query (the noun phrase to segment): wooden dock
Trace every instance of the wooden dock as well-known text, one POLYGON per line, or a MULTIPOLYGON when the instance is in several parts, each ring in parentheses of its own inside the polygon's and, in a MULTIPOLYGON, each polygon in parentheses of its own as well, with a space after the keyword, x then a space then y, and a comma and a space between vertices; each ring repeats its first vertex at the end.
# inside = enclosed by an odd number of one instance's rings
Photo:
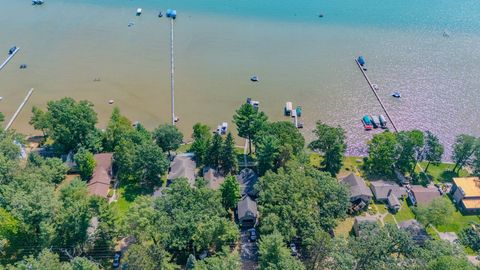
POLYGON ((391 123, 393 127, 395 132, 398 132, 398 130, 392 118, 388 112, 386 108, 378 94, 363 68, 360 64, 356 58, 355 61, 356 63, 363 75, 370 87, 375 96, 385 113, 391 123))
POLYGON ((2 70, 15 55, 20 49, 18 46, 15 51, 7 57, 7 58, 0 66, 0 70, 2 70))
POLYGON ((6 126, 4 130, 6 130, 5 131, 9 129, 15 120, 30 98, 34 90, 34 88, 31 88, 27 94, 24 100, 23 101, 19 106, 17 110, 11 118, 7 125, 6 126))
POLYGON ((171 21, 170 32, 170 62, 171 72, 170 76, 171 82, 171 107, 172 125, 175 125, 176 121, 175 108, 174 87, 175 86, 174 81, 174 73, 175 69, 174 62, 174 19, 172 18, 169 20, 171 21))

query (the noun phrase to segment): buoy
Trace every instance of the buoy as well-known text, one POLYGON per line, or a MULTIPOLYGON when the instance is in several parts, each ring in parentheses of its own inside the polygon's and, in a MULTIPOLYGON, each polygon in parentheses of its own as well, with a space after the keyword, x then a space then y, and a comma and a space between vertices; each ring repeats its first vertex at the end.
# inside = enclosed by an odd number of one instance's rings
POLYGON ((114 102, 113 98, 112 100, 111 98, 108 102, 109 104, 113 104, 114 102))

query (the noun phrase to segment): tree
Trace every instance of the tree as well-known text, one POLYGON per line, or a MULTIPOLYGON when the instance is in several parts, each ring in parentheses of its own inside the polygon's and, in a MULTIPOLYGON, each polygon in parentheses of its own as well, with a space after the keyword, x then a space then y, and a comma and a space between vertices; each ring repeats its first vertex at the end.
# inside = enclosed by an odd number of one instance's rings
POLYGON ((460 170, 464 166, 469 164, 472 156, 475 152, 480 146, 480 144, 476 138, 470 135, 462 134, 457 136, 455 142, 453 146, 453 150, 452 159, 455 163, 455 165, 452 171, 460 170))
POLYGON ((194 140, 189 150, 195 154, 196 163, 201 166, 204 165, 207 159, 207 153, 210 143, 211 137, 212 137, 210 128, 206 125, 200 123, 196 123, 193 127, 193 132, 192 137, 194 140))
POLYGON ((267 171, 271 170, 275 171, 278 167, 275 162, 277 158, 280 154, 280 142, 273 136, 268 135, 263 137, 260 137, 256 143, 256 148, 258 164, 258 170, 260 175, 264 175, 267 171))
POLYGON ((234 175, 233 177, 230 175, 225 178, 224 184, 223 182, 220 187, 220 191, 222 196, 222 203, 226 210, 227 209, 233 209, 236 207, 239 200, 241 196, 240 195, 240 186, 234 175))
POLYGON ((76 164, 79 171, 80 177, 81 175, 82 180, 87 181, 92 177, 94 170, 96 166, 96 162, 93 154, 89 151, 83 148, 81 148, 74 156, 74 160, 76 164))
POLYGON ((205 258, 204 260, 199 261, 196 265, 194 269, 197 270, 240 270, 241 268, 240 255, 236 252, 229 252, 228 249, 224 249, 222 252, 218 253, 214 256, 205 258))
POLYGON ((5 132, 0 132, 0 154, 2 154, 7 158, 11 159, 12 160, 16 160, 20 159, 21 151, 18 139, 19 135, 13 132, 7 131, 3 131, 5 132))
MULTIPOLYGON (((473 170, 473 174, 476 176, 480 176, 480 147, 479 147, 475 150, 474 155, 474 156, 472 164, 473 170)), ((480 143, 480 138, 479 140, 479 145, 480 143)))
POLYGON ((395 134, 388 131, 382 133, 374 135, 372 139, 368 143, 368 150, 369 154, 365 165, 369 173, 376 175, 382 175, 389 176, 393 174, 393 166, 395 163, 397 156, 397 143, 395 134))
POLYGON ((4 114, 0 112, 0 124, 2 124, 4 120, 4 114))
POLYGON ((316 128, 314 132, 317 138, 317 139, 311 142, 309 146, 312 150, 321 152, 325 155, 321 165, 325 168, 323 169, 328 172, 334 176, 339 172, 343 164, 344 155, 346 150, 345 135, 345 131, 340 127, 332 127, 319 121, 316 124, 316 128))
POLYGON ((249 154, 253 153, 252 152, 251 147, 252 141, 257 140, 256 136, 265 126, 267 122, 267 116, 262 112, 260 112, 251 105, 252 104, 244 103, 237 111, 233 118, 233 122, 236 124, 239 136, 248 140, 249 144, 249 154))
POLYGON ((97 122, 97 115, 93 108, 93 104, 87 101, 83 101, 77 102, 71 98, 64 98, 57 101, 49 101, 47 104, 47 111, 45 112, 35 108, 34 114, 31 121, 35 127, 42 130, 51 137, 61 153, 66 153, 71 150, 75 150, 83 146, 88 148, 97 137, 97 132, 95 125, 97 122))
POLYGON ((178 129, 175 125, 167 124, 163 124, 153 131, 153 136, 158 146, 160 146, 164 152, 168 152, 169 156, 171 150, 175 150, 179 147, 183 140, 183 135, 178 129))
POLYGON ((424 156, 425 154, 425 160, 428 162, 426 168, 425 167, 425 172, 427 172, 430 165, 432 162, 434 165, 438 165, 441 162, 444 151, 444 148, 442 144, 440 144, 438 137, 437 137, 432 133, 428 131, 426 133, 425 151, 424 156))
POLYGON ((422 131, 416 130, 410 131, 401 131, 396 134, 399 154, 397 160, 395 164, 398 169, 403 173, 409 172, 411 176, 413 174, 418 160, 421 155, 421 151, 424 145, 424 135, 422 131))
POLYGON ((337 220, 345 216, 350 203, 348 189, 343 185, 339 184, 337 180, 327 173, 316 170, 306 165, 293 162, 286 165, 286 168, 280 168, 277 173, 269 172, 259 179, 256 188, 259 192, 257 202, 258 202, 261 219, 261 231, 262 235, 271 233, 275 231, 279 232, 287 242, 294 239, 299 238, 306 240, 313 237, 318 230, 328 230, 335 227, 337 220))
POLYGON ((32 255, 15 264, 15 268, 11 267, 10 269, 23 270, 41 270, 39 269, 46 270, 68 270, 72 269, 68 265, 61 262, 58 255, 49 251, 45 249, 35 258, 32 255))
POLYGON ((33 169, 38 173, 42 175, 42 178, 56 185, 60 184, 65 178, 68 171, 68 167, 64 164, 62 160, 58 158, 44 158, 39 155, 35 153, 31 153, 28 158, 27 168, 33 169))
POLYGON ((32 109, 32 116, 29 122, 29 124, 33 126, 35 130, 41 130, 43 134, 44 138, 47 135, 46 132, 47 131, 49 122, 48 121, 47 113, 35 106, 33 106, 32 109))
POLYGON ((82 257, 75 257, 70 263, 72 270, 100 270, 100 269, 97 264, 94 263, 86 258, 82 257))
POLYGON ((121 139, 124 139, 129 136, 135 131, 130 120, 124 116, 121 115, 118 107, 115 107, 110 118, 107 128, 105 132, 104 143, 104 149, 109 152, 114 151, 115 147, 119 144, 121 139))
POLYGON ((429 204, 425 206, 420 205, 413 209, 417 219, 423 224, 427 226, 431 224, 437 226, 445 223, 449 219, 450 219, 454 209, 450 202, 444 198, 440 197, 435 199, 429 204))
POLYGON ((207 151, 207 165, 213 168, 218 169, 221 163, 221 158, 222 151, 223 141, 222 137, 218 134, 216 133, 211 141, 211 143, 207 151))
POLYGON ((473 250, 476 251, 480 251, 480 224, 471 224, 473 225, 464 228, 460 231, 459 235, 459 239, 461 243, 465 246, 469 247, 473 250))
POLYGON ((170 262, 171 256, 161 245, 153 243, 141 243, 131 245, 126 252, 124 262, 128 264, 128 268, 134 269, 151 270, 155 270, 159 269, 166 270, 171 270, 176 269, 175 265, 170 262))
POLYGON ((272 234, 263 236, 259 243, 259 264, 261 269, 275 270, 279 270, 288 269, 295 270, 306 269, 303 265, 299 260, 295 258, 290 255, 290 251, 283 242, 283 239, 281 235, 277 233, 272 234))
POLYGON ((231 133, 229 132, 226 137, 221 149, 220 158, 219 162, 221 167, 224 174, 234 173, 237 171, 238 167, 238 163, 235 150, 235 142, 231 133))
POLYGON ((197 262, 194 255, 190 254, 187 260, 186 267, 187 270, 192 270, 194 269, 197 262))
POLYGON ((470 270, 475 270, 476 268, 465 258, 461 258, 449 256, 445 256, 437 259, 433 261, 428 264, 427 270, 451 270, 455 269, 470 270))

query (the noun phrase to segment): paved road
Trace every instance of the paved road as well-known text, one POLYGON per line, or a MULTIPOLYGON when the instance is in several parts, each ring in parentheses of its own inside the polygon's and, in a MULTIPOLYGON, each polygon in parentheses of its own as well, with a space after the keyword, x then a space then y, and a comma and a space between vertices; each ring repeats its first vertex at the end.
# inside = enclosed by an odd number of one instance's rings
POLYGON ((241 249, 240 253, 242 266, 242 270, 251 270, 255 269, 257 263, 258 257, 258 249, 256 243, 257 242, 250 242, 248 239, 248 235, 247 230, 243 229, 242 228, 241 235, 241 239, 240 241, 241 249))

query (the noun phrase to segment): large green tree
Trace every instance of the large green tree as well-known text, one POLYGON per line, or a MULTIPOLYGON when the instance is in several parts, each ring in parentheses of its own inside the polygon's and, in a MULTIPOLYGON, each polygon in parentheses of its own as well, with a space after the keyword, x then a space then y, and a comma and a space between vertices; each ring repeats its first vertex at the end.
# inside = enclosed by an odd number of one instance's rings
POLYGON ((154 130, 153 135, 157 145, 161 147, 163 151, 167 152, 170 156, 170 151, 178 149, 178 148, 183 141, 183 135, 178 129, 175 125, 167 124, 162 124, 158 128, 154 130))
POLYGON ((217 169, 219 168, 222 161, 222 153, 223 141, 222 137, 218 134, 216 133, 213 137, 211 141, 211 143, 207 151, 206 164, 207 165, 213 168, 217 169))
POLYGON ((312 141, 308 147, 315 151, 318 151, 324 154, 324 158, 321 164, 324 170, 328 172, 334 176, 339 172, 343 164, 344 155, 346 150, 345 131, 340 127, 333 127, 326 124, 320 121, 316 122, 316 128, 314 132, 316 136, 316 140, 312 141))
POLYGON ((194 270, 240 270, 241 268, 240 256, 239 256, 238 252, 231 252, 230 253, 228 249, 224 249, 222 252, 218 253, 214 256, 205 258, 205 259, 198 262, 195 266, 194 270))
POLYGON ((71 150, 76 150, 82 146, 95 150, 90 148, 96 148, 96 142, 99 134, 95 127, 97 120, 97 115, 93 108, 93 104, 87 101, 83 101, 77 102, 71 98, 65 98, 55 101, 49 101, 47 104, 47 111, 43 113, 40 109, 35 109, 33 117, 30 122, 37 128, 42 130, 52 138, 59 151, 63 153, 67 153, 71 150))
POLYGON ((475 152, 480 146, 479 140, 473 136, 465 134, 461 134, 456 137, 453 147, 452 159, 455 163, 455 167, 454 165, 453 171, 460 170, 464 165, 469 165, 475 152))
POLYGON ((120 114, 120 111, 118 107, 115 107, 113 111, 108 124, 106 130, 104 134, 104 150, 111 152, 114 151, 115 147, 120 144, 120 140, 124 139, 130 136, 134 132, 134 128, 131 121, 126 117, 120 114))
POLYGON ((345 216, 349 205, 349 193, 347 188, 327 173, 321 172, 306 165, 294 162, 287 165, 286 169, 280 168, 277 173, 267 172, 265 176, 261 177, 255 188, 259 191, 258 203, 261 219, 260 221, 262 234, 269 233, 276 231, 280 232, 286 241, 290 241, 296 238, 306 240, 313 237, 318 230, 327 230, 335 227, 337 220, 345 216))
POLYGON ((436 136, 432 133, 428 131, 426 133, 425 151, 424 156, 425 154, 425 160, 428 162, 426 168, 425 167, 425 172, 427 172, 430 165, 431 164, 437 165, 441 162, 444 151, 444 147, 443 146, 439 141, 438 137, 436 136))
POLYGON ((276 270, 282 270, 286 269, 297 270, 305 269, 304 265, 297 259, 291 256, 290 251, 286 246, 281 235, 277 233, 267 235, 263 236, 259 243, 259 265, 261 269, 276 270))
POLYGON ((193 132, 192 137, 194 141, 193 142, 189 150, 195 154, 196 163, 200 166, 204 165, 207 159, 207 153, 210 143, 211 137, 212 137, 210 128, 206 125, 200 123, 196 123, 193 127, 193 132))
POLYGON ((160 269, 163 270, 169 270, 178 269, 175 265, 170 262, 172 256, 159 244, 151 243, 147 243, 143 242, 145 243, 134 244, 129 247, 125 255, 123 262, 127 264, 129 269, 156 270, 160 269))
POLYGON ((421 155, 421 152, 425 144, 424 139, 424 135, 422 131, 416 130, 410 131, 401 131, 396 134, 399 154, 395 164, 396 168, 397 168, 403 173, 410 172, 408 173, 413 174, 418 161, 421 155))
POLYGON ((233 118, 233 122, 236 124, 238 133, 239 136, 248 140, 249 144, 249 154, 251 154, 252 150, 251 146, 253 141, 254 143, 257 138, 256 135, 262 131, 265 127, 267 122, 267 117, 264 113, 259 111, 255 108, 251 104, 245 103, 237 110, 233 118))
POLYGON ((443 224, 450 219, 453 212, 454 212, 454 208, 449 201, 442 197, 440 197, 433 200, 430 204, 426 205, 420 205, 413 209, 417 219, 423 224, 427 226, 431 224, 437 226, 443 224))
POLYGON ((96 162, 94 156, 91 152, 84 148, 82 148, 78 150, 78 151, 74 156, 74 160, 77 166, 80 175, 83 181, 89 181, 92 176, 96 166, 96 162))
POLYGON ((235 177, 236 176, 228 175, 225 179, 224 183, 222 183, 220 187, 220 191, 222 196, 222 202, 223 206, 227 209, 234 209, 237 205, 238 202, 240 198, 240 186, 238 182, 235 177))
POLYGON ((222 146, 220 156, 220 166, 224 174, 235 173, 238 169, 238 163, 236 154, 235 149, 235 142, 231 133, 229 132, 227 135, 225 140, 222 146))
POLYGON ((276 138, 270 135, 266 135, 268 136, 263 136, 258 139, 256 143, 256 149, 258 164, 258 170, 260 175, 264 175, 267 171, 271 170, 275 171, 278 167, 276 162, 278 157, 280 154, 280 148, 281 142, 276 138))
POLYGON ((372 139, 368 143, 368 151, 369 155, 365 165, 369 173, 372 174, 381 176, 382 175, 389 176, 393 174, 393 166, 395 163, 397 156, 398 149, 397 148, 397 142, 395 134, 388 131, 382 133, 374 135, 372 139))

